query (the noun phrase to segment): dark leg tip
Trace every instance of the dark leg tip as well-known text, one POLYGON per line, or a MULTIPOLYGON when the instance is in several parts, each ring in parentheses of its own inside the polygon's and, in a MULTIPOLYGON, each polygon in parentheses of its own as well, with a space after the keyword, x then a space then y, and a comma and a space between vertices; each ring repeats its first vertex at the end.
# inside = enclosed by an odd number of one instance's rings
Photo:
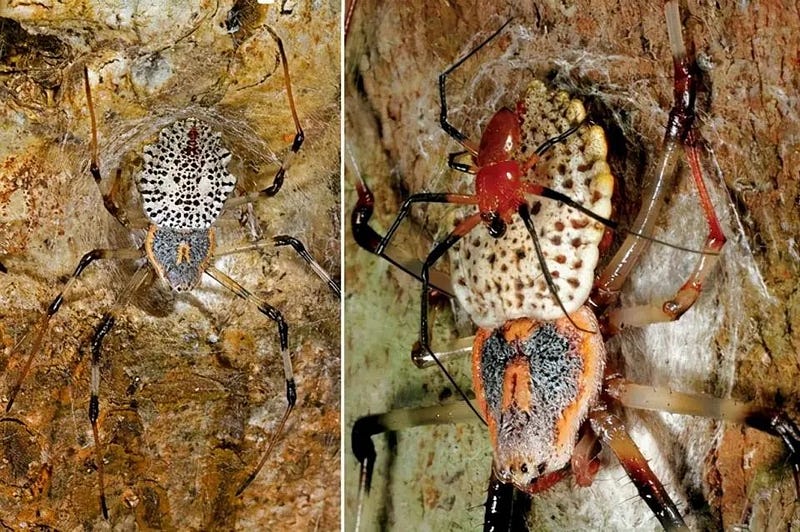
POLYGON ((383 431, 383 427, 378 421, 377 416, 368 416, 357 419, 351 432, 352 449, 356 458, 360 463, 369 462, 374 462, 376 458, 376 451, 370 436, 383 431))
POLYGON ((105 495, 101 495, 100 498, 101 511, 105 520, 109 520, 109 514, 107 506, 106 501, 105 495))
POLYGON ((256 472, 252 472, 248 477, 240 486, 237 490, 235 494, 236 497, 238 497, 242 495, 242 494, 252 482, 254 480, 256 476, 256 472))

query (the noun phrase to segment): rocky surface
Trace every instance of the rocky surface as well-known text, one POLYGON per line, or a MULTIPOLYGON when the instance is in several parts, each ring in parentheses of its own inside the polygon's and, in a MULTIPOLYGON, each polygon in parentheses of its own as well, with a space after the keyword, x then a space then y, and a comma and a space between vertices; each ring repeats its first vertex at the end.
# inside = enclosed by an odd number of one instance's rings
MULTIPOLYGON (((253 529, 339 529, 339 302, 290 249, 267 246, 258 251, 225 256, 214 264, 284 313, 298 386, 298 405, 288 422, 286 433, 258 478, 238 499, 234 492, 259 459, 285 408, 285 386, 275 325, 252 306, 226 291, 209 278, 188 295, 178 297, 152 283, 136 294, 106 338, 102 352, 100 436, 103 442, 110 521, 100 517, 93 443, 87 413, 89 393, 89 341, 97 324, 135 269, 132 264, 102 261, 88 268, 52 321, 13 410, 0 423, 0 524, 8 528, 216 530, 253 529)), ((288 56, 297 108, 307 140, 290 167, 282 190, 273 198, 224 212, 216 224, 218 249, 234 248, 278 234, 294 234, 335 275, 339 268, 339 2, 289 2, 265 7, 253 1, 197 1, 189 2, 0 2, 0 259, 9 271, 0 275, 0 371, 4 398, 23 361, 14 346, 37 320, 84 253, 92 249, 133 247, 141 245, 145 232, 125 229, 104 209, 101 194, 89 174, 90 126, 82 69, 88 68, 97 115, 103 191, 119 167, 122 177, 117 197, 133 222, 142 220, 140 201, 131 177, 141 165, 141 151, 164 126, 189 115, 210 122, 234 157, 229 168, 238 178, 237 195, 267 186, 295 135, 276 46, 266 26, 282 37, 288 56)))

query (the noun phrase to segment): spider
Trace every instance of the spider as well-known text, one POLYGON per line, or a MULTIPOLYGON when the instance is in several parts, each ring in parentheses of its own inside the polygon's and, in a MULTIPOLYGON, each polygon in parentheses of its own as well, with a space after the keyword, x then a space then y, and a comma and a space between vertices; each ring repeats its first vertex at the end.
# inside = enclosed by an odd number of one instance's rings
MULTIPOLYGON (((226 216, 217 220, 227 196, 232 195, 236 174, 254 175, 253 169, 243 168, 243 164, 261 164, 268 155, 253 160, 229 152, 231 136, 240 147, 243 121, 224 120, 213 110, 196 106, 188 112, 168 111, 151 120, 160 131, 158 138, 135 145, 144 161, 136 178, 143 211, 153 223, 145 232, 134 232, 135 246, 128 251, 87 253, 63 290, 52 290, 46 296, 53 329, 45 334, 44 316, 17 349, 8 349, 8 368, 4 367, 4 393, 11 413, 4 418, 4 429, 12 426, 11 418, 26 422, 22 428, 36 435, 30 415, 48 417, 49 409, 32 406, 30 397, 38 397, 38 384, 48 378, 62 380, 65 369, 43 365, 49 352, 61 355, 57 342, 51 339, 72 316, 74 300, 93 299, 81 292, 105 272, 90 263, 105 257, 132 258, 131 265, 120 264, 120 270, 134 275, 125 287, 116 285, 114 305, 97 301, 98 309, 110 311, 99 320, 95 319, 68 334, 84 336, 96 326, 95 333, 85 343, 92 359, 91 380, 78 360, 72 364, 77 383, 91 383, 91 437, 83 439, 84 408, 71 416, 79 443, 84 449, 76 456, 88 471, 80 485, 69 471, 58 469, 65 460, 56 449, 69 449, 68 444, 47 446, 41 452, 54 452, 54 461, 34 459, 43 469, 49 466, 55 488, 44 487, 46 496, 29 487, 31 478, 44 479, 30 471, 22 492, 39 508, 48 508, 49 490, 60 494, 65 484, 73 489, 66 500, 93 498, 94 510, 86 503, 81 520, 106 511, 105 505, 96 503, 98 486, 103 500, 102 476, 106 477, 107 500, 114 523, 135 517, 141 524, 171 526, 170 521, 187 525, 200 519, 207 525, 236 522, 236 515, 225 510, 238 502, 234 495, 252 480, 264 459, 277 463, 298 452, 292 434, 305 416, 303 405, 318 402, 324 388, 304 390, 303 373, 320 356, 319 345, 306 334, 313 328, 320 328, 319 313, 307 314, 312 323, 304 324, 295 305, 287 304, 284 291, 299 299, 310 292, 296 275, 281 275, 281 267, 303 267, 289 257, 273 266, 259 261, 251 261, 262 273, 279 272, 272 294, 252 295, 231 277, 243 279, 242 284, 252 286, 259 272, 243 272, 246 262, 227 252, 259 251, 274 246, 270 238, 246 246, 236 245, 236 232, 226 228, 238 213, 246 220, 254 219, 249 205, 258 196, 278 196, 266 202, 297 201, 293 190, 299 181, 291 172, 310 169, 306 163, 267 170, 264 180, 269 179, 263 192, 230 198, 225 207, 226 216), (175 338, 151 336, 156 343, 148 350, 137 344, 138 336, 130 333, 142 329, 144 342, 152 321, 133 308, 123 311, 126 300, 139 306, 147 304, 145 295, 134 289, 136 284, 168 297, 173 297, 157 285, 173 287, 175 293, 194 288, 203 272, 213 276, 223 284, 207 279, 199 289, 175 298, 177 315, 186 314, 174 327, 175 338), (191 196, 192 175, 168 174, 165 183, 162 162, 168 159, 180 163, 202 154, 207 165, 199 185, 203 193, 191 196), (242 319, 219 304, 230 300, 229 287, 239 296, 258 303, 257 308, 242 304, 242 313, 256 313, 263 318, 248 329, 242 319), (180 455, 181 446, 167 439, 147 440, 165 429, 161 422, 171 420, 176 438, 196 447, 208 446, 195 454, 196 466, 180 455), (136 364, 137 357, 150 359, 150 351, 181 359, 196 352, 198 359, 182 371, 174 363, 157 361, 154 373, 136 364), (240 423, 248 421, 249 400, 264 406, 265 432, 255 434, 240 423), (296 395, 290 373, 275 387, 268 373, 279 366, 291 373, 292 365, 300 370, 296 395), (169 470, 183 469, 185 481, 179 490, 167 480, 169 470), (182 501, 187 495, 198 494, 196 507, 204 510, 185 513, 190 506, 182 501), (287 167, 289 190, 278 193, 287 167), (211 400, 196 415, 193 401, 211 400), (272 393, 282 397, 280 412, 272 405, 272 393), (242 438, 252 435, 265 441, 244 445, 242 438), (210 254, 215 230, 219 241, 213 261, 210 254), (283 440, 277 449, 283 456, 268 451, 271 443, 283 440), (213 318, 212 333, 203 333, 204 322, 213 318), (255 365, 245 355, 250 349, 258 354, 255 365), (149 287, 144 278, 148 276, 162 280, 149 287), (32 372, 24 367, 29 357, 34 357, 32 372), (210 439, 191 441, 207 430, 210 439), (144 455, 153 460, 142 470, 141 466, 144 455), (176 398, 179 411, 165 405, 176 398), (172 184, 173 177, 183 181, 184 188, 172 184), (240 131, 227 132, 224 125, 239 127, 240 131), (202 427, 183 427, 200 419, 202 427), (178 422, 180 410, 187 412, 187 419, 178 422), (157 445, 165 445, 170 452, 163 455, 157 445), (213 367, 204 369, 205 355, 213 367), (129 383, 119 388, 117 377, 129 383), (253 370, 257 372, 244 380, 242 376, 253 370), (159 391, 173 397, 159 398, 159 391), (196 313, 193 306, 206 311, 196 313), (215 308, 223 311, 217 318, 215 308), (152 378, 161 371, 160 380, 152 378), (292 409, 296 396, 298 408, 292 409)), ((262 113, 261 101, 272 96, 265 89, 271 86, 287 110, 275 114, 286 117, 293 124, 292 137, 284 140, 291 154, 299 149, 303 139, 300 120, 310 120, 308 103, 296 112, 288 72, 290 65, 280 39, 263 21, 267 9, 258 7, 258 12, 250 13, 240 54, 226 57, 232 69, 265 64, 272 80, 265 83, 263 73, 255 80, 253 98, 260 99, 249 110, 254 118, 262 113), (274 77, 268 68, 274 60, 274 77)), ((97 91, 108 99, 108 83, 115 75, 104 64, 89 58, 81 80, 82 126, 88 129, 91 115, 91 172, 102 185, 104 203, 111 214, 132 226, 137 223, 135 210, 122 192, 126 190, 112 172, 99 175, 99 168, 108 165, 108 151, 99 147, 97 138, 108 143, 108 126, 114 113, 96 102, 97 91)), ((247 73, 229 92, 239 99, 246 93, 251 75, 247 73)), ((296 239, 280 237, 277 243, 308 255, 296 239)), ((65 526, 70 522, 62 514, 54 524, 51 513, 42 512, 41 522, 65 526)), ((330 310, 324 286, 316 282, 314 291, 323 291, 316 306, 330 310)), ((292 477, 309 464, 305 455, 288 469, 292 477)), ((144 307, 157 316, 171 311, 169 298, 160 307, 144 307)), ((249 489, 242 496, 252 501, 264 495, 249 489)), ((257 482, 281 477, 267 471, 257 477, 257 482)), ((266 143, 255 137, 249 145, 267 151, 266 143)), ((52 442, 39 435, 33 442, 41 446, 52 442)), ((291 214, 295 207, 285 202, 280 210, 291 214)), ((325 130, 312 122, 314 136, 325 130)), ((231 39, 207 23, 221 39, 231 39)), ((79 401, 86 388, 80 386, 75 395, 79 401)), ((7 441, 15 441, 13 431, 6 430, 7 441)), ((247 190, 248 183, 239 182, 239 190, 247 190)), ((64 430, 64 424, 43 430, 64 430)), ((333 203, 320 211, 333 211, 333 203)), ((274 219, 269 222, 281 227, 280 220, 274 219)), ((100 284, 98 294, 107 294, 100 284)), ((4 512, 13 508, 4 502, 4 512)))
MULTIPOLYGON (((451 500, 445 498, 441 492, 445 489, 441 486, 432 485, 426 481, 422 481, 419 490, 422 494, 423 503, 435 506, 437 502, 441 504, 442 508, 449 504, 451 508, 454 506, 451 500)), ((387 107, 390 111, 390 117, 401 117, 405 114, 410 114, 414 117, 413 112, 409 112, 408 110, 401 107, 400 104, 394 103, 390 103, 387 107)), ((372 244, 368 243, 365 247, 366 247, 372 251, 382 251, 380 249, 385 241, 381 242, 380 234, 377 239, 373 239, 372 244)), ((359 376, 359 372, 351 370, 348 376, 348 382, 358 381, 359 376)), ((404 526, 412 526, 406 518, 412 519, 408 512, 402 510, 402 517, 404 526)), ((395 475, 403 474, 404 478, 403 482, 413 482, 413 480, 409 480, 404 476, 409 473, 406 468, 398 467, 398 471, 403 471, 403 473, 396 472, 395 475)), ((431 466, 431 459, 429 454, 423 452, 423 455, 426 459, 424 469, 431 466)), ((363 84, 365 88, 365 92, 370 92, 368 91, 374 90, 374 84, 368 84, 366 80, 363 84)), ((597 328, 592 324, 588 324, 584 323, 579 326, 584 329, 593 329, 597 328)), ((423 341, 425 340, 426 328, 424 323, 420 329, 423 341)), ((448 230, 453 229, 451 228, 456 227, 456 231, 459 231, 459 225, 456 224, 450 225, 445 224, 448 230)), ((458 141, 463 141, 464 137, 463 136, 459 138, 458 135, 454 135, 449 130, 448 133, 452 136, 458 141)), ((677 525, 679 521, 670 521, 668 520, 664 523, 669 526, 672 525, 677 525)), ((474 499, 480 496, 475 496, 474 493, 475 488, 473 488, 473 499, 471 500, 472 504, 470 505, 477 505, 474 499)), ((675 27, 674 21, 678 18, 674 16, 671 29, 674 36, 675 27)), ((400 447, 403 445, 409 445, 413 446, 413 443, 408 442, 405 438, 400 447)), ((365 233, 356 227, 354 227, 354 233, 359 233, 360 230, 363 237, 365 233)), ((785 426, 790 428, 793 432, 794 429, 792 424, 787 421, 785 426)), ((436 438, 442 438, 442 431, 440 430, 436 432, 436 438)), ((447 118, 445 113, 443 110, 443 114, 445 114, 445 119, 442 121, 445 122, 444 128, 447 130, 447 118)), ((414 266, 412 261, 412 269, 415 269, 418 274, 419 271, 419 265, 414 266)), ((447 445, 446 443, 442 443, 437 447, 446 449, 447 445)), ((454 473, 450 473, 449 478, 446 474, 444 478, 452 479, 455 475, 454 473)), ((429 189, 437 190, 445 187, 441 187, 430 186, 429 189)), ((458 455, 463 451, 463 446, 458 446, 458 455)), ((435 217, 435 214, 431 215, 432 210, 426 211, 431 218, 435 217)), ((366 201, 362 201, 359 207, 366 207, 366 201)), ((373 345, 371 349, 372 353, 376 351, 376 346, 373 345)), ((671 3, 671 9, 675 10, 677 9, 675 5, 671 3)), ((430 195, 425 198, 429 200, 434 198, 433 195, 430 195)), ((444 198, 440 197, 435 199, 441 200, 448 199, 454 199, 452 198, 444 198)), ((480 231, 483 229, 481 227, 477 227, 474 231, 480 231)), ((378 62, 373 59, 372 57, 373 61, 372 64, 374 69, 374 65, 378 62)), ((429 150, 429 145, 423 144, 423 146, 429 150)), ((405 212, 405 206, 409 204, 405 203, 403 209, 401 212, 405 212)), ((391 232, 397 225, 393 225, 389 232, 391 232)), ((380 505, 383 501, 379 500, 377 501, 377 505, 380 505)), ((424 110, 425 104, 424 102, 420 105, 424 110)), ((367 214, 366 209, 360 213, 362 214, 367 214)), ((563 290, 558 293, 569 293, 565 290, 563 290)), ((382 202, 385 199, 378 196, 378 200, 379 198, 382 202)), ((471 236, 465 236, 465 240, 471 238, 471 236)), ((397 257, 398 255, 393 251, 393 256, 397 257)), ((350 509, 353 510, 353 514, 355 513, 354 509, 351 505, 350 509)), ((362 195, 362 200, 366 199, 366 196, 362 195)), ((793 441, 791 436, 789 439, 790 443, 793 441)), ((366 220, 362 218, 361 222, 366 222, 366 220)), ((638 313, 633 313, 634 317, 636 317, 638 313)), ((354 445, 358 445, 360 444, 354 441, 354 445)), ((464 145, 466 149, 469 149, 469 146, 464 145)), ((455 160, 451 159, 451 166, 454 161, 455 160)), ((397 69, 402 71, 402 66, 397 69)), ((710 256, 706 256, 703 260, 705 260, 710 256)), ((554 305, 555 308, 558 309, 558 305, 554 305)), ((657 314, 661 310, 656 309, 657 314)), ((354 322, 353 318, 347 318, 354 322)), ((506 318, 504 318, 499 321, 505 321, 506 318)), ((549 473, 550 471, 545 470, 545 473, 549 473)), ((375 417, 371 419, 375 422, 375 417)), ((465 198, 455 198, 458 199, 467 199, 465 198)), ((446 241, 443 237, 442 242, 446 241)), ((463 431, 462 430, 459 426, 459 431, 463 431)), ((533 144, 534 147, 539 144, 533 144)), ((436 249, 438 250, 442 249, 441 247, 436 249)), ((406 395, 411 392, 405 392, 406 395)), ((430 506, 425 506, 429 509, 430 509, 430 506)), ((457 233, 457 236, 461 234, 462 233, 457 233)), ((403 425, 402 421, 399 426, 403 425)), ((403 262, 402 258, 399 262, 403 262)), ((379 202, 378 205, 382 205, 379 202)), ((418 433, 422 431, 416 431, 418 433)), ((673 43, 675 40, 673 38, 673 43)), ((371 77, 370 79, 375 79, 371 77)), ((384 128, 385 130, 389 128, 384 128)), ((441 98, 444 100, 444 97, 441 98)), ((361 229, 363 230, 363 226, 361 229)), ((573 326, 576 324, 572 324, 573 326)), ((524 227, 523 230, 524 233, 524 227)), ((474 525, 474 519, 473 522, 474 525)))

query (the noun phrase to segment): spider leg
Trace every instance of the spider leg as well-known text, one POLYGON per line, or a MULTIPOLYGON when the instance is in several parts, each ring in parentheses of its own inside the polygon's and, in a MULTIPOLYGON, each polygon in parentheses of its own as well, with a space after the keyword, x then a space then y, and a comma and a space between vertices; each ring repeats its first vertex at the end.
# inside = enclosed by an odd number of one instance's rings
POLYGON ((451 169, 465 173, 474 175, 478 173, 478 167, 473 164, 459 162, 458 159, 465 155, 469 153, 467 150, 451 153, 450 153, 448 157, 448 165, 451 169))
POLYGON ((447 345, 438 347, 435 351, 430 354, 420 351, 415 351, 412 355, 412 362, 419 368, 429 367, 435 365, 437 359, 442 362, 448 359, 472 355, 472 347, 475 337, 471 336, 454 340, 447 345))
MULTIPOLYGON (((351 228, 353 236, 358 245, 371 253, 378 255, 415 278, 421 279, 422 263, 415 259, 408 259, 404 258, 390 246, 378 252, 379 247, 385 238, 368 225, 374 211, 374 196, 363 180, 359 179, 356 184, 358 199, 357 203, 351 215, 351 228)), ((454 292, 449 277, 435 270, 429 270, 430 285, 445 294, 452 297, 454 292)))
POLYGON ((49 305, 45 313, 36 325, 30 329, 14 347, 14 351, 19 350, 25 342, 30 341, 31 345, 28 356, 17 379, 9 392, 9 398, 6 408, 6 412, 10 411, 17 395, 21 388, 25 378, 31 367, 34 357, 39 350, 50 319, 60 308, 67 293, 88 265, 99 259, 128 260, 141 258, 144 253, 139 249, 96 249, 87 253, 82 257, 73 273, 60 292, 49 305))
POLYGON ((357 419, 353 426, 351 436, 352 450, 360 465, 360 472, 355 530, 359 530, 360 521, 365 500, 371 489, 373 470, 377 456, 372 436, 383 433, 397 431, 408 428, 429 425, 435 425, 474 422, 476 418, 474 413, 468 404, 461 401, 455 401, 450 403, 428 407, 405 409, 398 409, 385 413, 365 416, 357 419))
POLYGON ((555 145, 568 139, 572 135, 580 130, 580 129, 585 123, 581 122, 576 124, 559 134, 546 140, 539 146, 538 146, 534 152, 536 157, 539 157, 545 153, 555 145))
POLYGON ((98 474, 99 497, 101 510, 104 518, 108 520, 109 514, 106 502, 102 443, 99 437, 98 423, 99 413, 100 359, 103 339, 113 326, 119 311, 125 307, 133 294, 151 274, 152 270, 146 264, 138 269, 117 298, 112 309, 106 312, 94 332, 91 343, 92 358, 91 363, 91 392, 88 413, 94 439, 96 463, 98 474))
POLYGON ((284 181, 286 171, 292 160, 303 144, 305 137, 297 113, 292 88, 288 63, 283 43, 281 39, 274 30, 267 26, 266 29, 276 43, 278 47, 284 74, 285 86, 289 104, 296 132, 291 146, 290 151, 282 161, 280 167, 273 178, 272 184, 260 191, 233 198, 227 202, 227 207, 233 207, 254 201, 260 197, 271 197, 276 195, 281 188, 284 181))
POLYGON ((670 113, 660 156, 649 179, 642 206, 630 233, 617 253, 600 275, 596 284, 598 293, 592 300, 601 308, 605 308, 616 300, 622 286, 650 242, 636 235, 651 235, 668 193, 674 189, 679 152, 681 147, 686 154, 709 229, 704 248, 690 277, 672 298, 661 305, 654 305, 616 310, 610 314, 610 323, 617 328, 627 325, 644 325, 649 323, 675 320, 693 305, 702 289, 702 285, 717 262, 719 253, 726 240, 705 187, 698 149, 698 134, 694 125, 695 113, 694 108, 697 82, 693 57, 687 51, 683 38, 678 3, 666 2, 665 11, 674 65, 674 102, 670 113))
POLYGON ((447 193, 418 193, 407 198, 403 203, 396 218, 378 246, 375 253, 380 255, 389 244, 400 224, 408 215, 413 204, 418 203, 440 203, 464 205, 478 205, 478 200, 477 196, 471 195, 447 193))
POLYGON ((519 207, 518 212, 524 223, 532 240, 541 271, 544 276, 548 288, 559 307, 564 315, 576 329, 589 333, 593 333, 596 331, 587 331, 576 324, 571 318, 559 296, 557 287, 554 282, 552 275, 547 264, 537 235, 535 229, 531 215, 527 204, 524 204, 519 207))
POLYGON ((653 512, 660 523, 667 531, 688 529, 676 506, 663 486, 649 466, 646 460, 628 434, 622 421, 603 408, 597 408, 589 413, 588 419, 592 429, 604 444, 610 447, 612 451, 617 457, 642 498, 653 512))
POLYGON ((692 306, 700 295, 703 285, 714 270, 726 240, 705 186, 696 143, 696 132, 692 129, 688 134, 684 148, 693 176, 709 230, 701 253, 690 276, 672 297, 661 304, 653 304, 615 309, 610 315, 610 324, 617 329, 625 325, 642 326, 652 323, 676 320, 692 306))
POLYGON ((584 425, 581 430, 581 435, 574 448, 570 461, 570 469, 574 475, 577 486, 586 487, 591 485, 595 476, 599 470, 600 465, 597 459, 600 449, 597 435, 593 431, 589 430, 588 426, 584 425))
POLYGON ((283 246, 290 245, 317 275, 321 279, 326 283, 337 298, 341 298, 341 288, 322 267, 318 264, 307 250, 301 241, 288 235, 278 235, 273 237, 276 246, 283 246))
POLYGON ((429 271, 430 267, 464 236, 470 232, 481 220, 481 213, 474 213, 460 222, 443 241, 437 244, 427 257, 422 267, 420 278, 422 283, 420 317, 420 328, 419 343, 414 350, 420 350, 432 357, 434 361, 478 418, 483 421, 482 417, 474 407, 461 388, 432 352, 429 341, 428 322, 428 309, 429 271))
POLYGON ((90 172, 102 195, 104 206, 109 213, 122 225, 127 228, 141 228, 146 227, 148 222, 142 218, 132 221, 126 212, 121 208, 116 199, 121 181, 121 169, 118 168, 107 191, 103 192, 100 186, 102 178, 99 168, 99 162, 96 119, 89 78, 88 68, 84 65, 84 86, 91 123, 91 141, 90 145, 91 155, 90 172))
POLYGON ((524 184, 524 193, 560 202, 567 206, 572 208, 598 222, 608 228, 651 243, 655 243, 701 256, 701 262, 705 257, 710 261, 716 261, 720 251, 707 246, 702 250, 698 250, 682 246, 641 233, 635 231, 635 230, 622 227, 615 221, 601 216, 562 193, 548 187, 534 183, 529 182, 524 184))
POLYGON ((653 387, 633 383, 619 377, 613 377, 606 381, 604 389, 609 396, 624 406, 633 408, 712 418, 742 424, 781 438, 789 452, 789 459, 792 465, 797 493, 800 497, 800 430, 784 411, 778 409, 761 407, 752 403, 742 402, 731 399, 724 399, 702 394, 693 394, 677 392, 667 389, 653 387))
POLYGON ((512 19, 510 19, 477 46, 439 75, 440 111, 440 125, 445 132, 452 138, 463 146, 471 155, 476 156, 478 152, 478 147, 474 142, 469 140, 465 134, 448 122, 448 111, 446 99, 446 84, 447 76, 459 67, 493 39, 510 23, 512 19))
POLYGON ((353 15, 357 4, 357 0, 349 0, 346 4, 345 8, 345 12, 343 26, 343 34, 345 41, 349 33, 349 29, 351 24, 353 15))
POLYGON ((256 477, 270 456, 273 449, 278 440, 283 433, 286 422, 296 403, 297 395, 291 359, 288 350, 288 327, 279 311, 258 297, 251 293, 227 275, 213 267, 209 267, 204 271, 217 282, 240 297, 254 304, 260 312, 276 323, 278 328, 281 354, 283 362, 286 385, 286 391, 287 407, 279 423, 278 428, 273 434, 267 449, 257 466, 237 490, 236 496, 240 495, 256 477))
MULTIPOLYGON (((352 449, 360 465, 359 487, 358 492, 355 530, 359 530, 365 499, 371 489, 373 471, 377 455, 372 436, 387 432, 394 432, 413 427, 476 422, 476 417, 469 405, 461 401, 457 401, 435 406, 393 410, 387 413, 371 415, 360 418, 354 423, 351 435, 352 449)), ((490 531, 507 530, 520 530, 524 528, 509 528, 512 522, 519 524, 523 522, 530 505, 529 498, 526 505, 520 496, 527 497, 511 484, 500 482, 492 471, 488 489, 488 495, 484 519, 484 530, 490 531)))
POLYGON ((278 235, 268 239, 264 239, 251 244, 224 250, 215 253, 213 257, 215 259, 222 256, 239 253, 258 250, 270 246, 291 246, 298 254, 309 266, 319 278, 326 283, 337 298, 341 298, 341 291, 340 287, 325 270, 321 267, 307 250, 301 241, 293 237, 286 235, 278 235))

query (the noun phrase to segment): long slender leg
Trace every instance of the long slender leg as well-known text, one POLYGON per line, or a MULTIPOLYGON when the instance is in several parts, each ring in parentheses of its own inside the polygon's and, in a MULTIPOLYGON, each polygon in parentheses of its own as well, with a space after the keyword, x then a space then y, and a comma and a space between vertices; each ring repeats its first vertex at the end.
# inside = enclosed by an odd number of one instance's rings
POLYGON ((531 239, 532 240, 541 271, 545 278, 549 290, 553 296, 564 315, 570 322, 575 327, 579 330, 590 333, 596 332, 594 331, 587 331, 576 324, 572 319, 563 304, 558 294, 558 291, 548 267, 537 235, 535 229, 527 204, 523 204, 519 209, 518 213, 525 224, 531 239))
POLYGON ((326 283, 337 298, 341 298, 341 290, 339 286, 322 267, 318 264, 307 250, 301 241, 288 235, 278 235, 273 238, 276 246, 291 246, 316 274, 321 279, 326 283))
POLYGON ((475 143, 469 140, 464 133, 448 122, 447 116, 448 112, 446 98, 446 84, 447 76, 459 67, 499 34, 511 21, 511 18, 476 47, 439 75, 440 111, 440 124, 443 130, 452 138, 458 142, 470 153, 474 156, 478 154, 478 148, 475 143))
POLYGON ((478 200, 477 196, 460 194, 444 193, 419 193, 411 196, 404 201, 399 211, 397 216, 376 250, 375 253, 381 255, 390 242, 403 219, 407 217, 413 204, 418 203, 441 203, 463 205, 478 205, 478 200))
POLYGON ((268 240, 266 239, 255 242, 251 244, 221 251, 215 253, 213 258, 216 258, 227 255, 258 250, 270 246, 291 246, 298 254, 309 266, 315 274, 327 284, 336 297, 341 297, 341 290, 339 286, 323 268, 317 263, 301 241, 288 235, 277 235, 268 240))
MULTIPOLYGON (((390 247, 378 253, 377 249, 385 238, 368 225, 374 211, 374 196, 363 180, 359 178, 356 184, 358 199, 357 203, 351 215, 351 228, 354 238, 359 245, 366 250, 383 258, 389 262, 417 279, 421 279, 422 263, 414 259, 407 259, 402 257, 390 247)), ((451 297, 455 294, 449 277, 435 270, 429 270, 429 283, 438 290, 451 297)))
POLYGON ((665 530, 688 530, 686 525, 680 513, 661 483, 649 466, 646 460, 628 434, 621 420, 604 409, 596 409, 591 411, 588 418, 593 431, 598 435, 603 443, 609 446, 618 459, 638 491, 641 498, 645 501, 665 530))
POLYGON ((356 521, 356 530, 359 530, 364 500, 371 488, 372 474, 377 454, 371 437, 381 433, 401 430, 407 428, 428 425, 450 424, 465 422, 473 422, 477 419, 474 413, 466 403, 459 401, 430 407, 394 410, 387 413, 366 416, 358 419, 355 423, 352 430, 352 442, 353 452, 360 465, 360 475, 356 521))
POLYGON ((440 346, 430 354, 428 352, 416 351, 412 354, 412 362, 419 368, 424 368, 432 366, 436 364, 435 360, 442 362, 448 359, 471 355, 472 351, 472 345, 474 341, 474 336, 457 339, 444 346, 440 346))
POLYGON ((692 306, 700 295, 703 285, 714 270, 726 240, 705 185, 696 142, 696 131, 690 130, 684 148, 694 180, 709 230, 702 252, 690 276, 673 296, 661 304, 652 304, 618 309, 610 314, 610 323, 619 329, 622 325, 642 326, 652 323, 676 320, 692 306))
POLYGON ((420 320, 419 349, 431 356, 436 364, 465 401, 474 412, 477 417, 483 421, 482 417, 474 407, 461 388, 454 380, 441 363, 435 356, 430 348, 427 316, 428 312, 429 269, 440 258, 457 242, 474 228, 481 220, 481 213, 476 213, 461 221, 447 237, 430 252, 423 265, 420 277, 422 282, 420 320))
MULTIPOLYGON (((387 432, 392 432, 419 426, 464 423, 471 423, 477 420, 474 413, 466 403, 459 401, 436 406, 394 410, 386 413, 367 416, 357 419, 353 427, 351 439, 353 451, 360 465, 359 487, 355 530, 360 530, 360 524, 365 498, 371 489, 372 475, 377 455, 371 436, 387 432)), ((500 482, 492 472, 489 486, 485 513, 484 530, 490 531, 509 530, 519 530, 523 528, 513 528, 513 523, 520 524, 526 514, 524 501, 519 500, 519 493, 512 485, 500 482)))
POLYGON ((272 184, 260 191, 233 198, 227 202, 227 207, 234 207, 246 203, 254 201, 260 197, 274 197, 281 188, 284 181, 286 171, 292 160, 303 144, 305 137, 297 113, 292 88, 288 63, 283 43, 281 39, 274 30, 267 26, 266 29, 277 44, 282 63, 287 96, 296 132, 291 146, 290 151, 282 161, 280 167, 273 178, 272 184))
POLYGON ((98 473, 99 500, 103 517, 107 520, 109 516, 105 494, 105 487, 102 443, 99 436, 98 423, 100 409, 99 404, 100 369, 102 342, 106 335, 112 328, 120 311, 126 306, 130 298, 145 281, 152 271, 148 265, 143 265, 134 274, 118 297, 113 307, 105 313, 100 323, 95 330, 91 343, 92 358, 91 363, 91 393, 88 412, 92 430, 95 447, 96 464, 98 473))
POLYGON ((600 308, 604 308, 616 301, 621 287, 648 246, 650 242, 633 234, 651 235, 667 196, 674 188, 679 147, 683 147, 693 176, 709 230, 703 251, 691 276, 671 299, 659 306, 655 305, 615 311, 610 316, 610 324, 617 328, 627 325, 643 325, 654 322, 675 320, 690 308, 699 295, 703 283, 717 262, 717 257, 725 242, 725 238, 706 190, 698 150, 698 134, 694 125, 695 111, 696 74, 694 60, 687 51, 683 38, 678 4, 672 1, 666 3, 665 12, 674 65, 674 102, 670 113, 660 156, 649 179, 642 206, 633 226, 633 230, 609 264, 600 275, 597 282, 598 295, 592 299, 600 308))
POLYGON ((88 68, 84 65, 84 86, 91 123, 91 142, 90 146, 91 152, 90 172, 102 195, 104 205, 107 211, 122 225, 127 228, 138 227, 144 227, 146 224, 143 219, 137 220, 134 225, 124 210, 120 207, 115 198, 117 194, 121 180, 121 169, 117 169, 115 175, 107 192, 102 192, 100 185, 102 178, 99 168, 99 162, 96 119, 89 78, 88 68))
POLYGON ((343 33, 345 41, 349 33, 349 29, 351 24, 353 15, 357 4, 357 0, 350 0, 346 5, 345 11, 344 24, 344 31, 343 33))
POLYGON ((257 476, 269 457, 273 448, 282 434, 287 420, 296 403, 297 395, 291 359, 288 350, 288 327, 279 311, 258 297, 251 293, 227 275, 213 267, 208 267, 205 271, 208 275, 238 296, 254 304, 260 312, 276 323, 278 328, 281 354, 285 373, 287 408, 279 423, 278 429, 274 432, 267 449, 257 466, 237 490, 236 495, 239 496, 257 476))
POLYGON ((677 392, 667 389, 653 387, 633 383, 619 377, 612 377, 606 381, 604 389, 606 394, 626 407, 667 412, 686 415, 706 417, 742 424, 781 438, 789 452, 789 458, 794 470, 795 484, 800 497, 800 430, 784 411, 729 399, 724 399, 702 394, 693 394, 677 392))
POLYGON ((85 269, 94 261, 102 259, 125 260, 137 259, 143 256, 143 251, 135 249, 96 249, 87 253, 82 257, 73 273, 60 292, 49 305, 45 313, 40 319, 38 323, 27 332, 14 348, 15 352, 21 349, 24 343, 30 341, 29 353, 17 378, 9 393, 9 398, 6 408, 6 412, 10 411, 17 395, 32 364, 34 357, 39 350, 50 319, 60 308, 67 293, 85 269))

